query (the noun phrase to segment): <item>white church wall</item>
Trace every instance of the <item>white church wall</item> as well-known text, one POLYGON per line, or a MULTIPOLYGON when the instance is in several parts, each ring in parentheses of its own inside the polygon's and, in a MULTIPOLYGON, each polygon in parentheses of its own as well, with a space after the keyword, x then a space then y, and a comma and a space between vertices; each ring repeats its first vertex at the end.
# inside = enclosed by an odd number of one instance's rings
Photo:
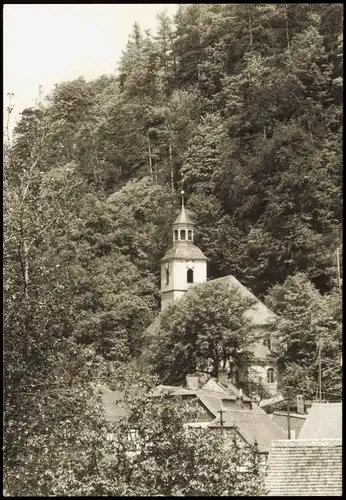
POLYGON ((207 266, 205 261, 189 261, 181 259, 162 263, 161 266, 161 289, 162 295, 161 310, 163 310, 167 307, 169 303, 178 299, 192 286, 197 283, 202 283, 207 281, 207 266), (188 283, 187 280, 188 265, 193 271, 193 283, 188 283), (168 272, 168 284, 167 281, 167 270, 168 272))
POLYGON ((277 394, 277 376, 275 370, 274 373, 274 382, 268 382, 268 369, 272 369, 273 367, 269 365, 263 365, 265 366, 257 365, 251 365, 251 368, 253 375, 257 377, 258 382, 262 382, 267 388, 269 392, 273 395, 277 394))
POLYGON ((204 283, 207 279, 207 267, 205 261, 197 261, 177 260, 172 263, 173 265, 173 285, 174 289, 178 291, 183 290, 185 291, 192 286, 197 283, 204 283), (187 283, 187 279, 188 261, 193 271, 193 283, 187 283))

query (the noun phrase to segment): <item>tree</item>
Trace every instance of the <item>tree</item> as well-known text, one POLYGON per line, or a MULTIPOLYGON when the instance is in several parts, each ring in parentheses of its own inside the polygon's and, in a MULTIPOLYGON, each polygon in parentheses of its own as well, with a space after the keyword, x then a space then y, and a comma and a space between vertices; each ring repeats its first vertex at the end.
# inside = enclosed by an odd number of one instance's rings
POLYGON ((272 395, 262 380, 259 380, 258 375, 253 368, 249 367, 247 375, 245 382, 241 384, 246 394, 254 398, 258 405, 264 399, 268 399, 272 397, 272 395))
POLYGON ((91 386, 96 367, 100 371, 101 364, 92 351, 82 353, 79 347, 65 340, 53 343, 51 339, 47 339, 45 347, 41 343, 40 352, 46 358, 45 365, 35 363, 36 377, 32 371, 28 372, 30 366, 26 360, 26 372, 19 383, 13 386, 6 376, 4 442, 4 486, 7 494, 17 496, 91 494, 95 493, 95 484, 102 479, 99 474, 106 446, 107 423, 104 419, 102 410, 91 386))
POLYGON ((220 368, 225 368, 227 363, 236 364, 251 359, 250 348, 255 339, 251 332, 250 322, 244 315, 245 311, 252 306, 253 300, 242 297, 236 289, 228 289, 227 284, 219 283, 210 284, 206 283, 194 287, 194 293, 190 293, 164 311, 157 329, 151 333, 152 343, 149 348, 153 371, 158 374, 163 382, 173 384, 180 384, 184 382, 187 374, 197 371, 204 371, 216 377, 220 368))
POLYGON ((219 434, 214 434, 208 429, 199 429, 186 427, 187 423, 193 421, 196 416, 196 407, 179 399, 165 396, 151 397, 139 390, 141 383, 137 378, 136 390, 127 396, 126 405, 129 413, 127 418, 123 419, 115 433, 114 440, 116 451, 114 459, 113 475, 117 478, 118 494, 125 495, 172 495, 191 496, 222 495, 254 495, 263 491, 263 479, 262 472, 254 466, 257 460, 256 449, 240 449, 236 442, 225 450, 224 441, 219 434), (127 439, 129 435, 134 436, 133 441, 127 439))
POLYGON ((342 343, 341 326, 341 293, 335 290, 329 294, 321 295, 313 284, 302 273, 288 278, 283 285, 277 285, 272 288, 266 299, 267 304, 280 318, 276 326, 277 336, 275 340, 278 346, 278 357, 277 361, 282 375, 282 383, 283 389, 287 394, 293 392, 302 394, 307 398, 316 397, 318 387, 319 367, 319 343, 321 343, 322 391, 331 395, 338 395, 341 391, 341 347, 342 343))

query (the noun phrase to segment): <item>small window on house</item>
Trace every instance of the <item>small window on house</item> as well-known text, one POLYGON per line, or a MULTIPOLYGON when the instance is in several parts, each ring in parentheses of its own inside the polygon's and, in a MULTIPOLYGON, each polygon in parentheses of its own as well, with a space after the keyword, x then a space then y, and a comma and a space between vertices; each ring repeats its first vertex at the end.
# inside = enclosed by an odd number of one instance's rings
POLYGON ((273 368, 269 368, 267 371, 267 382, 270 383, 274 383, 275 381, 275 373, 273 368))
POLYGON ((169 271, 167 268, 165 272, 166 274, 166 285, 170 284, 169 283, 169 271))
POLYGON ((174 240, 177 241, 178 239, 178 230, 175 230, 174 233, 174 240))
POLYGON ((181 240, 185 240, 186 238, 186 232, 185 230, 181 230, 180 233, 180 238, 181 240))
POLYGON ((192 269, 188 269, 187 272, 187 283, 192 283, 194 282, 193 271, 192 269))
POLYGON ((192 238, 192 230, 188 230, 188 240, 190 240, 191 242, 192 238))
POLYGON ((270 337, 268 337, 264 340, 264 344, 270 351, 271 349, 271 341, 270 337))

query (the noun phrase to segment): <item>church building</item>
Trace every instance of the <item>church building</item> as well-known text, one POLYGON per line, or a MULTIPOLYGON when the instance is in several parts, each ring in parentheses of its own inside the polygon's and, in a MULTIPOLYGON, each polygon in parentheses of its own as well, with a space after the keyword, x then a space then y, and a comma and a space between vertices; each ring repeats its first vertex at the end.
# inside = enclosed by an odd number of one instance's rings
POLYGON ((189 296, 189 290, 193 291, 194 284, 207 283, 209 287, 218 282, 222 282, 233 290, 237 290, 242 296, 254 299, 255 303, 245 314, 251 321, 251 327, 256 338, 261 337, 261 341, 254 341, 252 350, 256 361, 251 366, 229 367, 228 376, 231 382, 236 384, 244 380, 250 369, 253 378, 264 384, 272 396, 277 395, 277 371, 272 359, 273 355, 271 349, 271 330, 270 325, 276 318, 275 314, 271 311, 232 275, 212 280, 207 280, 207 265, 208 259, 194 243, 194 224, 186 212, 184 204, 184 192, 182 191, 182 201, 180 213, 172 227, 173 246, 167 251, 161 261, 161 312, 147 331, 150 335, 154 334, 160 323, 160 317, 169 304, 178 301, 184 296, 189 296))

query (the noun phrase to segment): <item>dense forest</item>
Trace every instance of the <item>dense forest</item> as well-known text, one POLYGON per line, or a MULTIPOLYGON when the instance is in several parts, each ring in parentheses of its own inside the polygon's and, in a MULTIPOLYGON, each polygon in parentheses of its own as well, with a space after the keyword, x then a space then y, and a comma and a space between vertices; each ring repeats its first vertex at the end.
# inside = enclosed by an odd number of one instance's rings
MULTIPOLYGON (((279 358, 289 375, 301 369, 310 396, 316 373, 316 359, 311 359, 316 330, 329 341, 326 365, 329 392, 341 392, 341 375, 333 365, 341 354, 341 300, 337 285, 335 250, 341 245, 342 203, 342 142, 343 4, 181 4, 173 19, 161 13, 155 36, 135 24, 115 74, 87 82, 84 78, 58 84, 48 98, 23 111, 13 134, 4 141, 4 298, 5 458, 15 477, 42 452, 45 430, 54 427, 58 414, 64 422, 74 407, 81 428, 92 425, 83 398, 92 380, 111 380, 125 364, 129 371, 141 352, 143 333, 159 311, 159 261, 171 243, 171 225, 179 208, 179 193, 182 183, 187 194, 187 206, 196 225, 196 243, 209 259, 208 279, 232 274, 286 319, 279 329, 288 349, 286 359, 279 358)), ((42 471, 48 466, 40 454, 42 471)))

